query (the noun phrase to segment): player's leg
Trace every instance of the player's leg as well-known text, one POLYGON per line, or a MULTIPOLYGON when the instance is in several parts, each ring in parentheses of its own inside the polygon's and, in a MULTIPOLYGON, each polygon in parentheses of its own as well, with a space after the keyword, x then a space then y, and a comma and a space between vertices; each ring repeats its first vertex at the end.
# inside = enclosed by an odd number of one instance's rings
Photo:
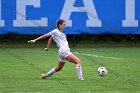
POLYGON ((55 70, 56 72, 61 71, 62 67, 63 68, 65 64, 65 62, 59 62, 57 66, 56 65, 55 70))
POLYGON ((41 78, 44 79, 45 79, 50 76, 59 71, 61 71, 61 70, 63 67, 65 63, 66 62, 59 62, 57 66, 53 68, 45 74, 42 74, 41 78))
POLYGON ((76 69, 78 76, 79 80, 84 80, 83 77, 82 73, 82 69, 80 59, 73 54, 71 54, 66 57, 67 60, 76 64, 76 69))

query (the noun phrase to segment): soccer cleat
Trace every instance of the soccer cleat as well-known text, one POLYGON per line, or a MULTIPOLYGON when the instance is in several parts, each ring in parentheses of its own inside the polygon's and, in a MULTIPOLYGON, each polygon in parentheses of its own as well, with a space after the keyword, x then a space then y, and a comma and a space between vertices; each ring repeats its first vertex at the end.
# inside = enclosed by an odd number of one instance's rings
POLYGON ((41 78, 42 79, 46 79, 47 78, 44 73, 43 75, 42 73, 41 78))
POLYGON ((84 78, 80 79, 82 81, 85 79, 82 79, 84 78))
POLYGON ((83 82, 84 78, 82 77, 78 80, 82 80, 83 82))

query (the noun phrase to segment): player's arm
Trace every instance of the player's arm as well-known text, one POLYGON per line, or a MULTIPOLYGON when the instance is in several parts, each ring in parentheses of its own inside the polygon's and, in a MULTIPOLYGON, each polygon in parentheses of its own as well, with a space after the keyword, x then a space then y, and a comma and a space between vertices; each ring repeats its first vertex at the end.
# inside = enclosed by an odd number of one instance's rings
POLYGON ((52 42, 52 38, 53 40, 52 36, 51 36, 48 41, 47 48, 45 48, 45 51, 49 51, 48 50, 52 42))
POLYGON ((35 43, 37 41, 48 37, 52 35, 48 33, 49 34, 45 34, 35 39, 27 41, 29 42, 27 43, 35 43))

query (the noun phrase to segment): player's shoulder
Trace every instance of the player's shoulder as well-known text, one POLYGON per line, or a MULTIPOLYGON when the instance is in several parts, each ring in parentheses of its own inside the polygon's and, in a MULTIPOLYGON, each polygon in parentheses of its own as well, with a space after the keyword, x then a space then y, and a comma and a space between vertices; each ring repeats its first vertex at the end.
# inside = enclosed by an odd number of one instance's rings
POLYGON ((52 31, 58 32, 59 30, 57 28, 52 31))
POLYGON ((58 30, 59 29, 54 29, 49 32, 57 32, 58 30))
POLYGON ((57 28, 52 31, 57 34, 61 34, 61 33, 57 28))
POLYGON ((55 35, 60 34, 60 31, 58 29, 54 29, 51 31, 50 32, 51 35, 55 35))

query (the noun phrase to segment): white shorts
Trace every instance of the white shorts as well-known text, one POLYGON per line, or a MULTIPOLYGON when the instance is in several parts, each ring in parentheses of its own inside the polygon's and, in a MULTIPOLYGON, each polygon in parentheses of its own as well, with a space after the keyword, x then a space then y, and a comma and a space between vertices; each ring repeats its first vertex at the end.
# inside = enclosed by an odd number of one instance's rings
POLYGON ((64 52, 59 52, 58 54, 60 63, 61 62, 66 62, 66 57, 67 57, 71 54, 73 54, 69 51, 62 51, 64 52))

